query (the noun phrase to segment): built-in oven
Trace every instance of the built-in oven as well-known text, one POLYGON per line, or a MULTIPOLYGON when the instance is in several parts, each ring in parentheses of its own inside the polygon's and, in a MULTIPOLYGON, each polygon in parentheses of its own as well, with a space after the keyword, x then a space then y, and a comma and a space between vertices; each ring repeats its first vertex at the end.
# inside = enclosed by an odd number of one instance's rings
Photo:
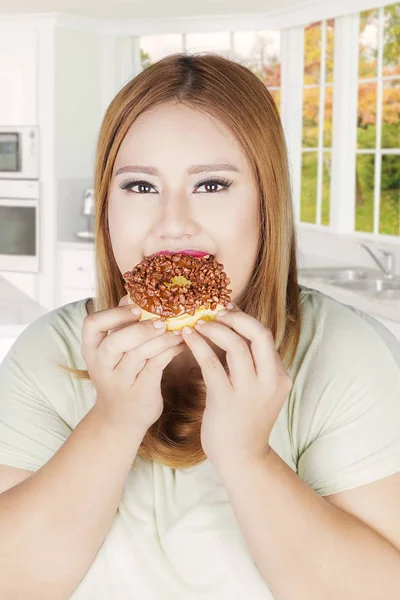
POLYGON ((40 220, 39 197, 39 181, 5 180, 0 180, 0 271, 31 272, 35 273, 39 271, 39 224, 40 220))
POLYGON ((39 137, 38 128, 33 126, 0 126, 0 179, 39 179, 39 137))

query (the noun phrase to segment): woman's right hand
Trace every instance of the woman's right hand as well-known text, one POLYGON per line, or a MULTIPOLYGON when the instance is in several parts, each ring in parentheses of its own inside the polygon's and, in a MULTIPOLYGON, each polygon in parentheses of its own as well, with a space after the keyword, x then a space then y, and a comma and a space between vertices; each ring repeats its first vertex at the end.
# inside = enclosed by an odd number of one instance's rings
POLYGON ((96 312, 85 317, 82 332, 82 355, 86 363, 89 374, 97 392, 96 408, 101 411, 107 421, 118 427, 137 429, 144 436, 147 430, 160 416, 163 410, 163 401, 160 384, 163 371, 173 358, 184 350, 185 346, 181 335, 175 335, 171 332, 154 327, 154 323, 162 321, 147 320, 139 322, 139 317, 130 312, 133 306, 127 304, 127 296, 124 296, 117 307, 96 312))

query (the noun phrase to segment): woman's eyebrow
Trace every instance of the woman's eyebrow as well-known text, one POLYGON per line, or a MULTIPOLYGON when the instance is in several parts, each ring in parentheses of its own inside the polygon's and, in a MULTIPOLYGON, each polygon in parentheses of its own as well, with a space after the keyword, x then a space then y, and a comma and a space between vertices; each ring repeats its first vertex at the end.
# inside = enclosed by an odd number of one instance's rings
MULTIPOLYGON (((212 163, 208 164, 200 164, 190 165, 187 170, 188 175, 200 173, 206 171, 232 171, 240 173, 240 170, 234 165, 226 163, 212 163)), ((149 175, 158 176, 160 175, 159 170, 152 166, 140 165, 129 165, 121 168, 116 171, 115 176, 125 172, 144 173, 149 175)))

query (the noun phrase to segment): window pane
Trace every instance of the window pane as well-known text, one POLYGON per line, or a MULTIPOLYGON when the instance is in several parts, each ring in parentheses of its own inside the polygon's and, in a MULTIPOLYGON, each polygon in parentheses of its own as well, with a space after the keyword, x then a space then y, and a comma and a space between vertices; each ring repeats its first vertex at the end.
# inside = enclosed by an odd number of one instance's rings
POLYGON ((303 137, 302 141, 303 147, 318 147, 318 124, 320 88, 316 87, 317 88, 305 89, 303 91, 303 137))
POLYGON ((382 137, 381 148, 400 148, 400 79, 394 79, 396 80, 384 81, 383 86, 382 127, 382 137))
POLYGON ((374 9, 361 12, 360 17, 359 55, 359 78, 372 78, 377 76, 377 58, 378 36, 378 10, 374 9))
POLYGON ((301 192, 301 201, 300 220, 303 222, 316 223, 316 211, 317 189, 318 154, 317 152, 303 152, 302 157, 302 169, 301 192))
POLYGON ((375 161, 375 154, 358 154, 356 157, 356 214, 355 218, 356 224, 355 231, 373 232, 374 196, 374 183, 375 161))
POLYGON ((333 81, 333 76, 334 54, 334 28, 335 20, 331 19, 326 22, 326 67, 325 65, 326 73, 325 78, 328 83, 333 81))
POLYGON ((386 7, 384 9, 384 38, 383 61, 383 75, 400 75, 400 2, 386 7))
POLYGON ((166 35, 141 36, 140 41, 141 61, 142 69, 144 69, 167 55, 182 51, 182 34, 168 34, 166 35))
POLYGON ((358 116, 357 139, 357 148, 368 149, 375 148, 376 142, 376 121, 377 83, 365 83, 359 85, 358 94, 358 116))
POLYGON ((321 24, 319 21, 318 23, 314 23, 306 27, 304 33, 304 84, 316 84, 320 83, 321 44, 321 24))
POLYGON ((332 86, 327 86, 325 90, 325 99, 324 122, 324 134, 323 145, 328 148, 332 146, 332 124, 333 94, 333 90, 332 86))
POLYGON ((400 155, 382 155, 382 161, 381 184, 380 207, 380 216, 379 233, 391 235, 400 235, 400 155))
POLYGON ((321 225, 329 225, 330 219, 330 194, 331 172, 331 152, 323 152, 323 180, 322 195, 321 218, 321 225))
POLYGON ((226 56, 230 56, 230 36, 229 32, 212 32, 208 33, 189 33, 186 38, 186 50, 190 53, 214 52, 226 56))
POLYGON ((242 31, 234 33, 234 50, 233 57, 252 71, 269 87, 279 87, 281 83, 280 44, 280 31, 260 31, 252 32, 242 31))

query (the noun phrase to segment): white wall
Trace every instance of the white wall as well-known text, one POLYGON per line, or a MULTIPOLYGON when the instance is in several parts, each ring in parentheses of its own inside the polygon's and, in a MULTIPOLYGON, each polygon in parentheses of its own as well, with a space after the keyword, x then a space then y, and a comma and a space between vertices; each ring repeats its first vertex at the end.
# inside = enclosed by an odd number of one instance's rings
POLYGON ((57 29, 56 35, 55 58, 56 62, 55 95, 56 179, 83 178, 90 176, 93 170, 95 146, 100 122, 102 117, 102 66, 100 61, 101 51, 101 36, 94 33, 61 29, 57 29))

